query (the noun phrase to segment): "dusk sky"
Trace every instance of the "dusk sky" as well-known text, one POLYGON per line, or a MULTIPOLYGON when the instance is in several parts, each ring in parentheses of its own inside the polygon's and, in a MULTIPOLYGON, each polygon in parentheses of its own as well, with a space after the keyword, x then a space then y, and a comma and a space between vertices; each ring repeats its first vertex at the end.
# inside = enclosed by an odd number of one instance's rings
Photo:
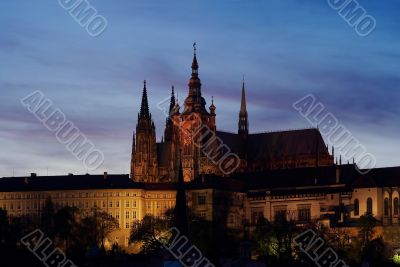
POLYGON ((313 127, 291 105, 306 94, 312 94, 366 147, 367 151, 375 156, 379 167, 400 165, 399 149, 400 145, 400 2, 396 0, 372 1, 358 0, 367 12, 376 19, 376 28, 368 37, 361 37, 325 1, 273 0, 186 1, 122 0, 115 1, 95 0, 89 1, 108 22, 106 30, 98 37, 91 37, 56 0, 0 0, 0 176, 25 176, 32 172, 42 175, 80 174, 88 172, 81 162, 75 158, 40 121, 21 104, 21 99, 38 89, 104 153, 105 163, 92 173, 129 173, 132 133, 135 128, 143 85, 143 80, 147 80, 150 108, 160 141, 165 124, 163 112, 156 105, 170 95, 171 85, 175 86, 181 104, 188 91, 187 85, 193 53, 192 43, 197 42, 197 55, 203 95, 209 107, 213 95, 216 108, 217 129, 236 132, 240 102, 242 76, 245 75, 247 104, 251 133, 313 127))

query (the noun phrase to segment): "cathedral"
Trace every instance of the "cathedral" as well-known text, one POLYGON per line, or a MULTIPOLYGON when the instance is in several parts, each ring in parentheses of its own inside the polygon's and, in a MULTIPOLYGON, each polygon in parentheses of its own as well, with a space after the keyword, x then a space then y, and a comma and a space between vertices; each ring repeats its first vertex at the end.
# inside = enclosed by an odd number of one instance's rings
POLYGON ((245 83, 242 84, 240 109, 238 115, 238 128, 237 133, 218 131, 216 121, 216 107, 212 98, 211 105, 207 108, 205 99, 202 95, 201 81, 199 77, 199 67, 194 44, 194 53, 191 68, 191 75, 188 85, 188 93, 181 109, 172 89, 169 108, 165 125, 164 136, 160 142, 156 142, 156 134, 155 125, 149 109, 146 81, 144 83, 140 109, 137 121, 136 130, 133 135, 133 140, 131 160, 131 179, 137 182, 157 183, 162 182, 175 182, 178 175, 179 160, 182 159, 184 182, 190 182, 200 175, 207 174, 229 177, 235 173, 254 172, 281 169, 308 167, 330 166, 334 165, 334 159, 333 150, 331 156, 318 129, 310 129, 257 133, 250 133, 248 113, 246 108, 245 83))

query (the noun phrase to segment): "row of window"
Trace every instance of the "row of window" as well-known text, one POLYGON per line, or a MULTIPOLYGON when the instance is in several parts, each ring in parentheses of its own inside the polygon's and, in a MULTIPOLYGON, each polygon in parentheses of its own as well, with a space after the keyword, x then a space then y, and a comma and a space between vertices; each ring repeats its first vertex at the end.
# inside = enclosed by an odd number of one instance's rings
POLYGON ((50 196, 51 197, 56 199, 61 198, 80 198, 107 197, 124 197, 122 196, 131 197, 140 197, 141 195, 140 193, 124 192, 126 193, 114 192, 96 192, 90 193, 92 192, 87 192, 85 193, 57 193, 49 195, 50 194, 36 193, 31 193, 23 194, 19 193, 13 194, 0 194, 0 199, 29 199, 46 198, 50 196))
MULTIPOLYGON (((50 194, 36 193, 29 193, 23 194, 19 193, 11 194, 0 194, 0 199, 29 199, 46 198, 50 196, 55 199, 64 198, 78 198, 113 197, 141 197, 141 193, 125 192, 87 192, 85 193, 57 193, 49 195, 50 194)), ((174 198, 175 196, 170 193, 162 193, 164 194, 156 193, 152 194, 148 193, 145 198, 174 198)))
MULTIPOLYGON (((373 214, 373 202, 372 198, 368 197, 366 203, 366 213, 369 214, 373 214)), ((356 199, 354 201, 354 216, 359 216, 360 214, 360 208, 359 201, 360 200, 356 199)))
MULTIPOLYGON (((396 196, 393 200, 393 215, 398 216, 399 214, 399 198, 397 197, 396 196)), ((385 216, 389 216, 389 198, 385 198, 384 201, 384 214, 385 216)))
POLYGON ((173 201, 158 201, 152 202, 154 201, 148 201, 147 204, 147 209, 152 209, 150 208, 154 207, 158 209, 162 208, 166 209, 169 208, 173 208, 175 206, 175 202, 173 201))
MULTIPOLYGON (((106 201, 95 201, 91 202, 91 206, 89 201, 84 202, 78 201, 74 202, 62 201, 58 202, 58 201, 54 203, 56 208, 60 208, 66 206, 72 206, 82 208, 99 207, 103 208, 107 208, 107 204, 106 201)), ((5 210, 13 210, 15 209, 20 210, 24 208, 24 206, 26 210, 34 209, 34 210, 38 208, 38 202, 34 201, 35 202, 27 202, 19 203, 21 202, 13 203, 15 202, 7 203, 3 203, 1 207, 5 210)), ((137 201, 132 201, 126 200, 124 203, 125 208, 137 208, 137 201)), ((120 206, 120 201, 118 200, 116 201, 109 201, 108 206, 110 208, 114 208, 112 207, 119 208, 120 206)), ((45 204, 42 200, 41 205, 42 209, 45 204)))

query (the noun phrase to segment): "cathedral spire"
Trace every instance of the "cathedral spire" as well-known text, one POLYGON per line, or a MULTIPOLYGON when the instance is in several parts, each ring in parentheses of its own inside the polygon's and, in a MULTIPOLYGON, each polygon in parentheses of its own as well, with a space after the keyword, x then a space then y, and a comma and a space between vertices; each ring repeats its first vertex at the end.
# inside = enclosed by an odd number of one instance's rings
POLYGON ((175 104, 176 100, 175 102, 174 86, 172 84, 172 89, 170 101, 169 112, 169 118, 171 117, 172 113, 176 103, 175 104))
POLYGON ((243 76, 242 89, 241 102, 241 106, 239 114, 238 133, 242 135, 247 135, 248 133, 248 115, 246 107, 245 89, 245 85, 244 78, 243 76))
POLYGON ((193 45, 194 50, 194 54, 191 69, 192 67, 192 77, 195 76, 197 77, 198 75, 198 68, 199 68, 196 55, 197 48, 196 47, 196 41, 193 45))
POLYGON ((142 96, 141 106, 139 116, 140 119, 145 118, 149 119, 150 117, 148 101, 147 94, 146 84, 146 80, 144 80, 144 84, 142 96))
POLYGON ((197 53, 196 42, 193 45, 193 59, 191 67, 192 70, 190 79, 188 84, 189 88, 189 93, 187 97, 184 102, 184 113, 189 114, 195 112, 201 113, 205 115, 209 115, 207 111, 205 106, 206 104, 205 100, 202 96, 201 91, 201 83, 198 72, 199 66, 197 59, 197 53))

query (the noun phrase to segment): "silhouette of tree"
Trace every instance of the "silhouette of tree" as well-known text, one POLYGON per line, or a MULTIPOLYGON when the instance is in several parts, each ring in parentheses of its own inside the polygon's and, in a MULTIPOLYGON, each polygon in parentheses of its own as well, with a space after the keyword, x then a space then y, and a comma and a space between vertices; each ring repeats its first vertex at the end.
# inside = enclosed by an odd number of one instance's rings
POLYGON ((167 244, 170 237, 169 230, 173 224, 172 216, 168 216, 172 213, 170 211, 167 216, 161 217, 156 217, 152 215, 145 215, 143 219, 139 221, 134 221, 132 225, 129 242, 132 243, 142 243, 142 247, 141 251, 145 254, 160 254, 163 249, 163 245, 167 244))
POLYGON ((362 246, 366 246, 370 241, 375 231, 374 229, 376 226, 378 222, 371 214, 367 213, 366 214, 361 216, 358 222, 359 236, 362 246))
POLYGON ((64 245, 67 252, 69 251, 71 241, 74 235, 74 231, 78 223, 77 218, 78 209, 79 208, 66 206, 57 211, 54 217, 55 232, 61 240, 63 240, 64 245))
POLYGON ((43 209, 41 213, 40 227, 41 229, 48 237, 53 238, 54 236, 54 229, 55 231, 54 222, 54 214, 55 216, 54 206, 53 202, 50 196, 46 198, 43 209))

